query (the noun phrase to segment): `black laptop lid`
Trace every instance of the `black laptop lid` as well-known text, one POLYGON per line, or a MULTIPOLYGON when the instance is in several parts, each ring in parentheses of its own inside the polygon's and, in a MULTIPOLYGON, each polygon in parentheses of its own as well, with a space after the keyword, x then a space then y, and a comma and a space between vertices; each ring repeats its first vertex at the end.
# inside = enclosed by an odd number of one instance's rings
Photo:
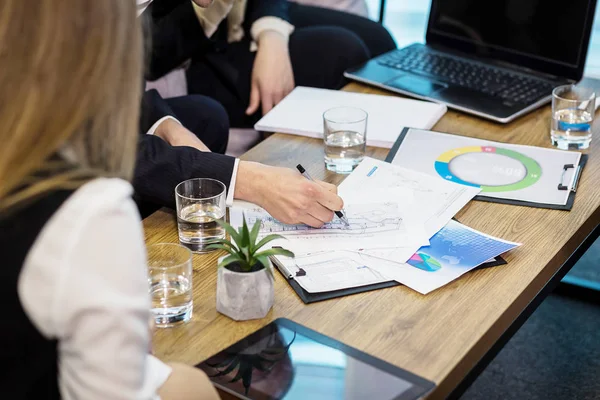
POLYGON ((506 62, 555 76, 578 80, 582 78, 597 0, 432 0, 426 38, 428 44, 441 46, 469 54, 506 62))

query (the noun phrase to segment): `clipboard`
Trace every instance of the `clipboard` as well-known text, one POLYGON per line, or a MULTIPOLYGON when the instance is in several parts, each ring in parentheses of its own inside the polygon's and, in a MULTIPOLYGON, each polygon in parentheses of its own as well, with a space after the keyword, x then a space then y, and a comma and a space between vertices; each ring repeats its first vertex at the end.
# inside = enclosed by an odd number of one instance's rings
MULTIPOLYGON (((271 256, 270 259, 277 269, 300 298, 305 304, 308 304, 331 299, 370 291, 398 286, 402 284, 395 281, 391 281, 351 288, 334 291, 314 293, 310 293, 303 289, 291 275, 286 273, 282 265, 275 256, 271 256)), ((484 263, 471 271, 481 269, 508 264, 500 255, 492 261, 484 263)))
MULTIPOLYGON (((575 175, 572 188, 565 205, 530 202, 526 201, 496 198, 487 197, 478 195, 474 197, 474 200, 488 202, 512 205, 561 210, 570 211, 573 206, 578 185, 583 169, 588 161, 588 154, 581 154, 578 167, 570 164, 564 166, 562 176, 557 177, 557 186, 558 190, 570 190, 563 183, 564 173, 571 168, 576 168, 575 175)), ((400 134, 386 157, 385 162, 391 163, 395 157, 410 128, 404 128, 400 134)))

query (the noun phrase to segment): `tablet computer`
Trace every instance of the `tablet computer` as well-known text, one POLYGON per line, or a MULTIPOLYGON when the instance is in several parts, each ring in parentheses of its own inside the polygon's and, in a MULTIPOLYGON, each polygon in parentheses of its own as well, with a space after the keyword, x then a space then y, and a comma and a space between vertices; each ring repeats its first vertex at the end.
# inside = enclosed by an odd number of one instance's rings
POLYGON ((433 383, 411 373, 287 319, 281 318, 276 320, 196 366, 206 372, 215 386, 241 399, 264 400, 284 399, 289 400, 357 400, 366 399, 389 400, 412 400, 421 398, 427 394, 435 387, 433 383))

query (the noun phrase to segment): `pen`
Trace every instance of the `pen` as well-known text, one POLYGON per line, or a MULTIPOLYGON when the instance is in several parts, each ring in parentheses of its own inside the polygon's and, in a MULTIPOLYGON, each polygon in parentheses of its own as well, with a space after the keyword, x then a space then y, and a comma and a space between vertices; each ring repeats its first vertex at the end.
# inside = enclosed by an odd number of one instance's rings
MULTIPOLYGON (((305 169, 300 163, 296 167, 301 174, 307 179, 311 181, 314 181, 307 171, 305 169)), ((343 210, 339 210, 341 211, 335 211, 335 215, 339 217, 346 226, 349 226, 349 223, 347 219, 344 215, 343 210)))

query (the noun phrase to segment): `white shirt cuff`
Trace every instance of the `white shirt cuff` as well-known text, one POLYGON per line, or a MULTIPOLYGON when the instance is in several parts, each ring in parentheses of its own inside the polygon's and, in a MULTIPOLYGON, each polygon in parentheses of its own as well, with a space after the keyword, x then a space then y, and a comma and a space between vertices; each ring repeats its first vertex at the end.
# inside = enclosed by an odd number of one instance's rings
POLYGON ((181 124, 181 122, 175 118, 171 116, 165 116, 154 123, 150 129, 148 130, 146 134, 151 135, 153 135, 158 127, 161 123, 168 119, 172 119, 178 123, 181 124))
POLYGON ((136 0, 137 8, 137 15, 140 16, 150 4, 153 1, 151 0, 136 0))
POLYGON ((280 33, 287 40, 294 30, 294 26, 288 22, 280 18, 271 16, 268 16, 257 19, 251 26, 250 32, 252 39, 251 47, 251 51, 256 51, 257 47, 258 39, 261 33, 265 31, 270 30, 280 33))
POLYGON ((233 204, 234 199, 235 187, 237 175, 239 164, 239 159, 236 158, 230 183, 229 188, 226 199, 226 206, 231 207, 233 204))

